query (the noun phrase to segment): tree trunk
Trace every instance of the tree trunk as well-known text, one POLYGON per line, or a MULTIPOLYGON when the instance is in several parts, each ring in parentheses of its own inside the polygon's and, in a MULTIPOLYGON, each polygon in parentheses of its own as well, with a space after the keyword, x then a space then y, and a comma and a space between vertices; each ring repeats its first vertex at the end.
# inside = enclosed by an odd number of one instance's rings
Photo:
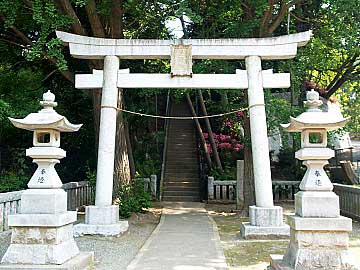
MULTIPOLYGON (((118 191, 120 186, 125 184, 129 184, 131 181, 130 167, 129 163, 127 146, 126 141, 124 121, 122 115, 122 113, 118 110, 117 117, 117 123, 115 151, 114 170, 114 175, 113 194, 115 195, 118 191)), ((123 102, 123 96, 122 98, 123 93, 122 89, 119 89, 118 100, 118 108, 122 108, 123 102)))
MULTIPOLYGON (((210 122, 208 118, 206 118, 204 119, 206 128, 208 132, 209 140, 210 144, 212 148, 215 161, 217 167, 222 171, 223 171, 222 165, 219 157, 216 145, 213 134, 210 122)), ((198 95, 202 112, 204 116, 208 116, 208 115, 204 101, 201 89, 198 90, 198 95)))
MULTIPOLYGON (((114 179, 113 194, 116 194, 120 186, 125 184, 129 184, 131 181, 130 165, 129 163, 128 150, 124 120, 122 116, 122 113, 118 111, 117 120, 116 144, 115 155, 114 179)), ((123 4, 122 0, 116 0, 111 2, 111 8, 109 22, 110 20, 110 33, 109 33, 112 38, 123 38, 123 4)), ((119 88, 118 104, 118 108, 122 108, 124 101, 123 94, 123 90, 119 88)))
POLYGON ((250 121, 249 117, 245 116, 244 121, 245 144, 244 151, 244 184, 243 188, 244 192, 244 202, 242 210, 242 214, 248 216, 249 212, 249 206, 257 204, 255 202, 255 194, 254 177, 252 157, 250 126, 250 121))
POLYGON ((131 140, 130 141, 129 123, 127 122, 125 122, 125 135, 127 147, 129 161, 130 169, 130 173, 132 180, 135 176, 136 171, 135 164, 133 156, 131 140))
MULTIPOLYGON (((210 169, 212 165, 211 157, 206 146, 206 142, 198 119, 194 119, 197 130, 201 140, 201 145, 204 151, 205 159, 210 169)), ((189 94, 186 94, 186 99, 192 114, 194 117, 197 116, 190 97, 189 94)))

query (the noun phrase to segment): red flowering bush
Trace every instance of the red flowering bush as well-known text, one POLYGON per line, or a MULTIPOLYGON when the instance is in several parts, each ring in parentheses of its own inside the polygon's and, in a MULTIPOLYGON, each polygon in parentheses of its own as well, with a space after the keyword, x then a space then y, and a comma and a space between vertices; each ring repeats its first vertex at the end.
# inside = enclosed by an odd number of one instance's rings
MULTIPOLYGON (((233 134, 230 135, 220 134, 213 133, 214 140, 215 142, 216 148, 218 151, 229 152, 238 152, 244 148, 244 145, 242 144, 237 136, 233 134)), ((209 153, 212 153, 212 149, 210 144, 209 141, 209 137, 208 133, 204 133, 204 137, 206 141, 206 146, 208 150, 209 153)))

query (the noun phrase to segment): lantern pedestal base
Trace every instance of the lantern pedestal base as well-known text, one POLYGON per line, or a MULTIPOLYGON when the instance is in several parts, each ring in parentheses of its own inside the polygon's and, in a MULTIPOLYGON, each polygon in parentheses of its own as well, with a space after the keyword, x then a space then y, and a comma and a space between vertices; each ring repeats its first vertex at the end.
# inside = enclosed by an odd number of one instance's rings
POLYGON ((17 269, 22 270, 20 269, 29 270, 64 270, 85 270, 94 265, 94 253, 92 252, 82 252, 78 254, 78 255, 67 261, 64 264, 60 265, 49 264, 45 265, 23 264, 0 264, 0 270, 12 270, 17 269))
POLYGON ((14 268, 24 264, 35 265, 60 265, 79 255, 79 250, 73 236, 73 224, 76 220, 76 212, 67 211, 62 213, 54 214, 18 214, 9 216, 9 225, 12 230, 11 243, 1 261, 2 264, 14 265, 14 268))
POLYGON ((128 230, 128 221, 119 221, 119 209, 118 205, 113 205, 109 206, 87 206, 85 209, 85 223, 74 225, 74 236, 90 235, 113 236, 118 236, 128 230))
POLYGON ((333 192, 319 191, 300 191, 295 194, 295 213, 299 216, 303 217, 334 218, 340 217, 339 197, 333 192), (324 207, 326 207, 326 211, 324 211, 324 207))
POLYGON ((290 231, 288 225, 284 224, 283 219, 282 208, 278 206, 270 207, 264 207, 250 206, 249 209, 250 222, 242 222, 240 231, 242 236, 246 239, 255 239, 288 238, 290 231))
POLYGON ((288 221, 290 228, 290 244, 284 256, 274 255, 271 256, 271 266, 277 270, 288 270, 292 269, 297 270, 318 269, 325 270, 329 269, 346 270, 351 269, 356 270, 360 269, 358 265, 354 262, 352 258, 357 258, 351 256, 348 249, 348 232, 351 231, 352 223, 351 219, 345 217, 331 218, 306 218, 295 215, 288 215, 288 221))

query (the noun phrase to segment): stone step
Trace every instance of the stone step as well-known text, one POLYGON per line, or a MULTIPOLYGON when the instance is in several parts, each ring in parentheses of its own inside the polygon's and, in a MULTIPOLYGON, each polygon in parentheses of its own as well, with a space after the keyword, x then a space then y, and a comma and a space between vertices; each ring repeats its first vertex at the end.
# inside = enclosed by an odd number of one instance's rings
POLYGON ((199 183, 199 176, 193 177, 174 176, 169 176, 165 175, 164 180, 164 182, 190 182, 199 183))
POLYGON ((170 185, 172 186, 166 185, 165 184, 164 191, 165 192, 180 192, 180 193, 184 191, 184 192, 188 191, 199 192, 200 189, 199 186, 184 186, 180 185, 178 186, 170 185))
POLYGON ((200 197, 198 196, 163 196, 163 201, 168 201, 181 202, 185 201, 198 202, 200 201, 200 197))
POLYGON ((184 170, 180 168, 179 169, 173 168, 166 168, 165 175, 168 176, 177 175, 186 176, 190 175, 195 177, 199 175, 199 170, 196 169, 184 170))
POLYGON ((166 181, 165 180, 164 185, 169 187, 174 186, 190 187, 198 187, 199 185, 199 181, 187 181, 183 180, 185 181, 166 181))
POLYGON ((163 192, 163 196, 191 196, 198 197, 199 195, 199 191, 187 190, 180 190, 176 191, 164 190, 163 192))
POLYGON ((165 175, 166 178, 173 177, 178 177, 180 176, 184 178, 195 178, 199 176, 199 174, 198 173, 190 172, 167 172, 166 170, 165 175))
POLYGON ((166 168, 175 168, 173 167, 182 168, 186 167, 189 168, 199 168, 199 165, 197 164, 198 160, 199 159, 195 158, 192 160, 186 161, 179 159, 181 160, 175 160, 167 161, 166 166, 166 168))
POLYGON ((175 151, 168 151, 168 153, 172 153, 173 154, 172 156, 168 156, 169 159, 177 157, 186 158, 198 157, 197 156, 197 152, 196 150, 190 151, 192 150, 187 150, 177 151, 173 150, 175 151))
POLYGON ((177 139, 175 142, 171 142, 171 143, 168 147, 168 148, 175 147, 182 148, 186 147, 184 148, 196 149, 196 144, 193 144, 186 141, 182 142, 179 142, 177 139))

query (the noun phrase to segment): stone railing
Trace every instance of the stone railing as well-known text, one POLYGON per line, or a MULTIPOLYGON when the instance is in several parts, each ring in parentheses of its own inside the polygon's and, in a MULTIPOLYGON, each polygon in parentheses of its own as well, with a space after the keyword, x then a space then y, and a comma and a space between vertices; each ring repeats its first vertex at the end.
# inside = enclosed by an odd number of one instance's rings
POLYGON ((334 191, 339 197, 341 214, 355 219, 360 220, 360 187, 355 186, 338 184, 334 184, 334 191))
MULTIPOLYGON (((208 177, 208 200, 213 201, 232 202, 236 200, 236 194, 237 180, 229 180, 225 181, 221 180, 214 180, 214 177, 208 177)), ((299 187, 300 181, 273 181, 273 191, 274 201, 283 201, 294 200, 294 195, 299 191, 299 187)))
POLYGON ((225 202, 235 201, 236 199, 236 187, 237 183, 236 180, 227 180, 229 181, 221 180, 214 180, 214 177, 208 177, 208 200, 222 201, 225 202))
POLYGON ((12 192, 2 193, 0 195, 0 232, 4 231, 8 229, 8 215, 18 213, 20 208, 20 203, 21 195, 23 191, 14 191, 16 192, 12 192))
POLYGON ((87 181, 82 181, 78 182, 70 182, 63 185, 63 189, 67 192, 67 204, 68 210, 73 210, 71 211, 79 210, 79 208, 93 203, 94 194, 94 190, 93 189, 87 181))
POLYGON ((274 201, 292 201, 295 199, 295 195, 299 190, 299 186, 301 181, 272 181, 273 197, 274 201))
MULTIPOLYGON (((67 202, 68 210, 75 211, 84 206, 93 204, 94 195, 94 190, 87 181, 81 181, 79 182, 70 182, 63 185, 63 189, 67 192, 67 202)), ((8 230, 8 215, 18 213, 20 210, 20 205, 21 195, 23 191, 19 191, 4 193, 0 193, 0 232, 8 230)), ((144 183, 144 187, 145 191, 150 193, 153 199, 156 199, 157 183, 157 175, 151 175, 150 178, 141 178, 140 180, 144 183)))
POLYGON ((151 175, 150 178, 139 178, 136 180, 141 180, 143 183, 144 187, 144 191, 150 193, 152 197, 152 198, 154 201, 157 197, 157 176, 155 175, 151 175))
MULTIPOLYGON (((68 210, 78 210, 80 207, 91 204, 93 199, 93 192, 92 188, 87 181, 83 181, 79 182, 70 182, 63 185, 63 189, 67 192, 67 198, 68 210)), ((23 191, 14 191, 16 192, 0 193, 0 232, 3 231, 8 230, 8 215, 18 213, 20 210, 20 205, 21 195, 23 191)))

